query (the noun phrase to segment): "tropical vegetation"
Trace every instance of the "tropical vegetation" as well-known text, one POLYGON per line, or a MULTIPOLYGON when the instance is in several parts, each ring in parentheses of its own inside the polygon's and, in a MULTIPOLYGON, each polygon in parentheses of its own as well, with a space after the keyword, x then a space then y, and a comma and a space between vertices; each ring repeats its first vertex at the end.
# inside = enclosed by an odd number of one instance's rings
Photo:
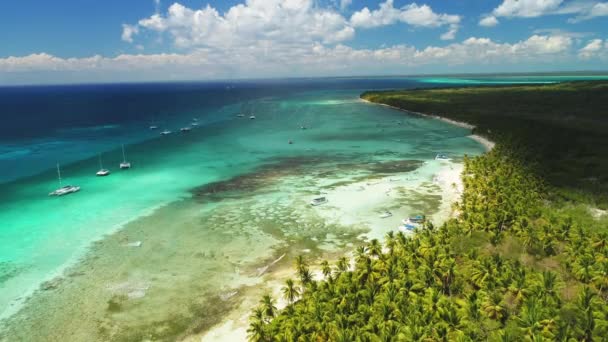
POLYGON ((459 215, 439 227, 428 224, 409 235, 389 232, 382 243, 372 240, 356 249, 352 260, 344 257, 333 264, 297 257, 295 261, 295 279, 287 279, 281 293, 287 306, 279 310, 274 298, 266 294, 250 317, 249 338, 253 341, 509 341, 608 341, 608 234, 600 226, 590 227, 555 202, 560 188, 541 176, 542 163, 530 163, 532 153, 516 134, 508 138, 504 131, 495 150, 478 157, 464 159, 464 193, 455 207, 459 215), (313 269, 322 272, 322 280, 314 276, 313 269))

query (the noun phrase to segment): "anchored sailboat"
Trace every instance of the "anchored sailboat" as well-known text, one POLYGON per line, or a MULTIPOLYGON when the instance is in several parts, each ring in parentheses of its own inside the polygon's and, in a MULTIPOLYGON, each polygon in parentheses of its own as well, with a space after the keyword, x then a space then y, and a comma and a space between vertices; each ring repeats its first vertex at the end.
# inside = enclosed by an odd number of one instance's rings
POLYGON ((61 173, 59 164, 57 162, 57 171, 59 184, 59 188, 53 192, 49 193, 49 196, 61 196, 76 192, 80 190, 79 186, 68 185, 64 186, 62 184, 61 173))
POLYGON ((125 151, 124 144, 122 144, 122 150, 123 160, 120 164, 120 169, 130 169, 131 167, 131 163, 126 161, 125 151))
POLYGON ((110 174, 110 171, 108 169, 104 169, 102 164, 101 155, 100 153, 99 157, 99 161, 100 169, 96 174, 98 176, 106 176, 110 174))

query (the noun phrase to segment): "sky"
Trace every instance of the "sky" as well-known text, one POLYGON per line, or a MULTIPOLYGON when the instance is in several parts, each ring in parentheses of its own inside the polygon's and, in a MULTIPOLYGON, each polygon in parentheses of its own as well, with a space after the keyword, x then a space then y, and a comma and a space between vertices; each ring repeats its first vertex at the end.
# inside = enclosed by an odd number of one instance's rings
POLYGON ((414 2, 407 0, 173 0, 2 0, 0 4, 0 84, 27 84, 161 81, 255 78, 506 72, 608 70, 608 1, 586 0, 425 0, 414 2))

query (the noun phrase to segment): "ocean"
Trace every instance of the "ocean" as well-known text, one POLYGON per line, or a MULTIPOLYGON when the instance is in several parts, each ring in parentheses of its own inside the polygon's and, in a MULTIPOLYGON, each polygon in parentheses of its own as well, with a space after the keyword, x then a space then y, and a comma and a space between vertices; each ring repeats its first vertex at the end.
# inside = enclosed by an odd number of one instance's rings
POLYGON ((132 334, 144 333, 161 340, 182 336, 197 326, 197 334, 241 316, 266 282, 282 278, 276 275, 290 268, 292 257, 305 252, 313 259, 335 256, 370 238, 379 238, 396 227, 402 218, 414 212, 444 220, 450 213, 450 184, 440 178, 460 167, 463 156, 483 154, 484 148, 470 138, 467 129, 360 101, 358 95, 365 90, 425 87, 478 83, 484 80, 392 78, 338 78, 189 83, 125 84, 0 88, 3 124, 0 128, 0 245, 0 318, 5 318, 0 338, 34 341, 71 336, 69 340, 138 339, 132 334), (81 186, 79 193, 53 198, 47 194, 59 187, 55 165, 60 164, 63 183, 81 186), (326 196, 330 202, 321 208, 312 208, 307 202, 318 196, 326 196), (133 168, 119 171, 118 165, 122 160, 121 144, 133 168), (108 177, 96 177, 100 162, 112 172, 108 177), (433 160, 437 152, 451 156, 451 163, 433 160), (384 220, 377 217, 389 209, 395 216, 384 220), (173 131, 170 135, 160 136, 162 130, 173 131))

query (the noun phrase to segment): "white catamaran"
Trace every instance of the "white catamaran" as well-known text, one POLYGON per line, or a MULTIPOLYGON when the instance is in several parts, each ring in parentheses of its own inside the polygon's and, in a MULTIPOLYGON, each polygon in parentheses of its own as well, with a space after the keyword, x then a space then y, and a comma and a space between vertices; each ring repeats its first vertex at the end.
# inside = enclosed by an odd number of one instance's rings
POLYGON ((120 169, 130 169, 131 167, 131 163, 126 161, 125 151, 124 144, 122 144, 122 150, 123 160, 120 164, 120 169))
POLYGON ((99 155, 99 160, 100 170, 95 174, 98 176, 107 176, 111 173, 110 172, 108 169, 104 169, 102 164, 101 155, 99 155))
POLYGON ((49 194, 49 196, 61 196, 76 192, 80 190, 80 187, 78 186, 69 185, 63 186, 62 183, 60 168, 59 164, 57 162, 57 171, 59 184, 59 188, 49 194))

